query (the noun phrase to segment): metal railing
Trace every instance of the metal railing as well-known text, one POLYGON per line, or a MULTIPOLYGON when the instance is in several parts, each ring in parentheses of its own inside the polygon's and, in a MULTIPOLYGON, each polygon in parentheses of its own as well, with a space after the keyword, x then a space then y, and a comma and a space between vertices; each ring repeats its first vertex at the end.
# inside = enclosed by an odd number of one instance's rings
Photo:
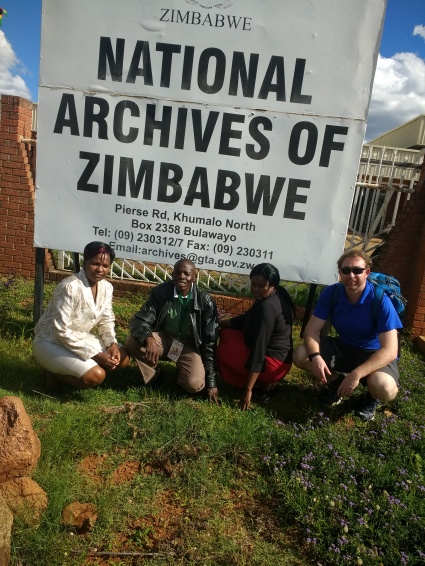
MULTIPOLYGON (((139 262, 125 259, 116 258, 111 266, 109 276, 112 279, 118 279, 124 281, 136 281, 148 283, 155 283, 159 284, 172 279, 173 264, 155 264, 139 262)), ((244 275, 210 271, 198 269, 196 282, 199 287, 204 289, 209 292, 217 294, 250 296, 250 280, 248 275, 244 275)), ((66 271, 74 271, 74 253, 66 251, 57 251, 57 268, 66 271)), ((306 285, 287 281, 283 284, 287 290, 291 292, 291 296, 296 300, 297 296, 306 285)), ((79 254, 80 266, 82 266, 83 258, 82 254, 79 254)))
MULTIPOLYGON (((116 258, 111 266, 109 275, 111 279, 116 279, 134 281, 138 281, 148 283, 161 283, 172 279, 173 265, 167 264, 161 264, 145 263, 126 259, 116 258)), ((250 283, 247 275, 241 275, 210 271, 198 269, 197 278, 197 285, 204 288, 210 292, 232 294, 248 294, 250 283)), ((57 269, 73 271, 74 267, 74 253, 67 251, 58 251, 57 269)), ((80 266, 82 263, 83 257, 80 253, 80 266)))
POLYGON ((357 180, 346 238, 345 249, 361 248, 372 256, 390 230, 395 226, 402 204, 409 200, 411 194, 415 192, 415 187, 421 171, 422 152, 418 150, 399 149, 365 144, 363 148, 357 176, 357 180))

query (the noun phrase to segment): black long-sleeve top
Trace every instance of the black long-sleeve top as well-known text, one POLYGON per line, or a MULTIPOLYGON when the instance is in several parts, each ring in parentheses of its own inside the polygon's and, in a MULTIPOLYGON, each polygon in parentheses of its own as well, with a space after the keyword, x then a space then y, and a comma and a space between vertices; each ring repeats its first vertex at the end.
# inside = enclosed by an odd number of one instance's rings
POLYGON ((250 372, 262 372, 266 355, 275 359, 291 363, 292 359, 292 313, 289 306, 281 295, 276 293, 264 299, 258 299, 246 313, 231 319, 231 328, 243 330, 244 341, 250 352, 245 368, 250 372))

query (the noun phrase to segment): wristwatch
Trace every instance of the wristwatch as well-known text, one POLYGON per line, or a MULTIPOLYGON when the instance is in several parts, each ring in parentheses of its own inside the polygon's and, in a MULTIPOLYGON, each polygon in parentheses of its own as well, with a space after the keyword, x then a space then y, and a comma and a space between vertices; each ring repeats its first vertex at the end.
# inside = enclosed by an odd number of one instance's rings
POLYGON ((311 363, 312 361, 312 359, 317 356, 320 356, 321 355, 320 352, 315 352, 313 353, 308 355, 308 358, 311 363))

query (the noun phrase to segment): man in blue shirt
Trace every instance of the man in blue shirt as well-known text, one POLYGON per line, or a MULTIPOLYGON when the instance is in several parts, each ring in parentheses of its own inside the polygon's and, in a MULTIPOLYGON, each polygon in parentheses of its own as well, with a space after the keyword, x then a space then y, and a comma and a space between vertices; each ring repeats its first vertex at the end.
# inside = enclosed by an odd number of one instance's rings
POLYGON ((342 255, 337 262, 340 278, 343 288, 334 307, 332 305, 332 296, 336 285, 328 286, 320 296, 318 303, 304 333, 304 345, 300 345, 294 353, 293 360, 296 366, 313 373, 317 383, 328 384, 330 395, 336 403, 352 395, 359 384, 366 386, 368 391, 363 400, 358 415, 365 420, 373 420, 378 402, 388 402, 395 398, 398 392, 399 374, 397 363, 398 347, 397 329, 402 328, 401 322, 388 296, 384 293, 380 302, 377 321, 372 318, 372 306, 374 294, 374 285, 367 280, 371 265, 371 260, 363 251, 351 250, 342 255), (339 337, 320 337, 321 332, 330 315, 339 337))

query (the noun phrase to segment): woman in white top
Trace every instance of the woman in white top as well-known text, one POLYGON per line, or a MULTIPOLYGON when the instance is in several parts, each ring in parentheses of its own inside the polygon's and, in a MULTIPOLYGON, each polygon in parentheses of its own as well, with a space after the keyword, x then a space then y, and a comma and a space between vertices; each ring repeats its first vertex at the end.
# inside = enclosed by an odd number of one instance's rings
POLYGON ((116 343, 114 326, 115 318, 112 308, 113 286, 105 280, 115 255, 111 247, 105 243, 94 241, 85 246, 83 269, 78 273, 66 278, 56 287, 53 297, 46 310, 36 325, 33 346, 34 357, 46 370, 47 386, 54 386, 54 382, 59 380, 79 388, 95 387, 104 381, 106 371, 127 366, 129 362, 127 351, 116 343), (96 335, 90 332, 96 326, 96 335))

